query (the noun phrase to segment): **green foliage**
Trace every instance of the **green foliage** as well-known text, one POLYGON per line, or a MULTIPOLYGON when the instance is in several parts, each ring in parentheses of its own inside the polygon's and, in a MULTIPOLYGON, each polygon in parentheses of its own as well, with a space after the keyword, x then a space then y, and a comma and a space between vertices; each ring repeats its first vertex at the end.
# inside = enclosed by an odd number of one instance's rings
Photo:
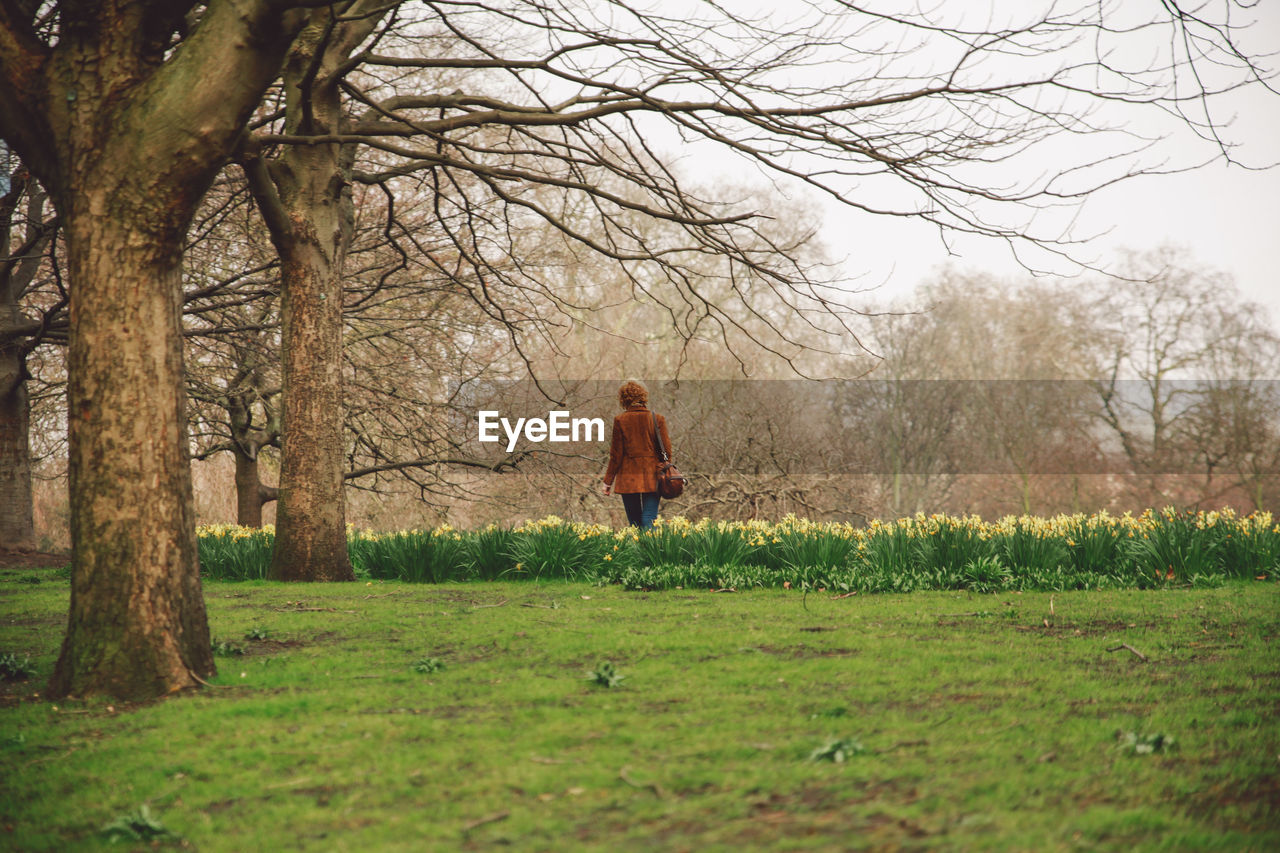
POLYGON ((231 641, 221 641, 215 638, 211 642, 213 654, 220 657, 230 657, 243 656, 246 650, 241 646, 231 641))
POLYGON ((24 681, 36 675, 36 669, 32 664, 28 655, 23 655, 21 659, 13 652, 0 654, 0 680, 8 682, 24 681))
POLYGON ((809 760, 814 762, 829 761, 836 763, 844 763, 848 758, 869 752, 859 740, 848 738, 842 739, 829 739, 822 745, 813 750, 809 755, 809 760))
POLYGON ((464 537, 464 546, 471 575, 482 580, 494 580, 510 572, 517 560, 511 552, 516 538, 512 530, 492 525, 488 527, 464 537))
POLYGON ((260 626, 255 626, 248 631, 244 636, 245 639, 251 641, 263 641, 269 639, 270 633, 266 627, 260 626))
POLYGON ((274 544, 274 527, 266 527, 258 529, 224 525, 215 525, 200 528, 198 532, 198 552, 202 575, 207 578, 242 581, 266 579, 269 575, 272 551, 274 544))
POLYGON ((857 543, 853 538, 834 535, 815 535, 796 532, 787 532, 780 537, 781 541, 770 549, 772 553, 776 553, 780 568, 795 569, 817 568, 824 570, 837 570, 846 568, 856 551, 857 543))
MULTIPOLYGON (((1170 510, 1133 516, 1010 517, 991 524, 972 517, 920 516, 859 528, 842 524, 820 524, 789 516, 777 522, 662 521, 646 532, 563 521, 553 516, 512 529, 493 526, 464 533, 448 527, 385 534, 355 533, 348 539, 352 562, 361 578, 433 583, 467 580, 572 580, 618 584, 633 590, 700 588, 743 590, 764 587, 868 593, 901 593, 919 590, 965 590, 976 593, 1165 587, 1174 584, 1208 589, 1230 578, 1264 577, 1280 571, 1280 528, 1266 512, 1240 518, 1231 513, 1178 513, 1170 510)), ((238 580, 264 576, 269 563, 271 531, 216 527, 199 531, 206 576, 238 580)))
POLYGON ((148 805, 143 804, 134 812, 119 816, 100 830, 100 834, 107 838, 112 844, 121 841, 132 842, 151 842, 161 840, 176 840, 176 836, 166 828, 151 813, 148 805))
POLYGON ((591 578, 604 562, 605 555, 611 553, 612 540, 608 537, 590 535, 572 525, 544 525, 537 529, 525 531, 514 540, 510 551, 516 563, 505 576, 511 579, 536 579, 552 578, 578 580, 591 578))
POLYGON ((598 686, 606 688, 611 688, 619 686, 626 676, 619 674, 611 662, 603 661, 593 670, 587 674, 587 680, 598 686))
POLYGON ((445 666, 444 662, 438 658, 432 657, 419 658, 412 666, 412 670, 416 673, 423 674, 431 674, 443 670, 445 666))
POLYGON ((464 578, 468 575, 470 560, 463 538, 448 526, 429 531, 414 530, 376 536, 361 533, 348 539, 353 567, 364 576, 381 580, 398 580, 416 583, 441 583, 464 578))
POLYGON ((733 571, 748 563, 752 550, 743 532, 724 523, 708 526, 703 530, 693 534, 681 534, 682 542, 679 548, 685 558, 694 564, 712 567, 725 571, 733 571))
POLYGON ((1054 535, 1027 524, 1021 518, 1007 534, 995 539, 995 556, 1006 565, 1027 573, 1050 572, 1070 562, 1070 549, 1061 535, 1054 535))
POLYGON ((1126 752, 1133 755, 1147 755, 1159 752, 1166 752, 1172 750, 1175 745, 1175 740, 1171 736, 1161 733, 1139 734, 1133 731, 1118 733, 1121 749, 1126 752))
POLYGON ((646 566, 665 564, 685 564, 693 562, 687 531, 680 530, 667 525, 661 525, 646 531, 634 540, 634 560, 637 565, 646 566))
POLYGON ((1219 565, 1216 560, 1220 540, 1211 530, 1202 529, 1184 517, 1168 517, 1155 536, 1145 533, 1123 543, 1123 548, 1141 575, 1153 577, 1157 583, 1186 578, 1193 574, 1207 574, 1216 570, 1219 565))
POLYGON ((1004 565, 999 557, 993 556, 981 556, 965 564, 960 572, 963 588, 976 593, 990 593, 1005 588, 1012 581, 1012 572, 1004 565))

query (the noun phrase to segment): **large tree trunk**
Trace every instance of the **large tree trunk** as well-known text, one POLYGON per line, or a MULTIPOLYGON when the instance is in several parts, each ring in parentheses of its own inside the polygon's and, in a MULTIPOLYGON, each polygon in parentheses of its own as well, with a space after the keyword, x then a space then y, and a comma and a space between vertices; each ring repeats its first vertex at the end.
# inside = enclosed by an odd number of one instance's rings
MULTIPOLYGON (((342 425, 342 272, 354 229, 350 189, 353 150, 331 142, 294 146, 269 166, 259 159, 245 165, 252 190, 281 258, 283 384, 281 472, 272 576, 278 580, 319 581, 354 580, 346 543, 342 425)), ((317 10, 288 51, 284 71, 287 131, 296 136, 335 134, 341 131, 342 115, 339 85, 350 53, 369 35, 388 8, 375 0, 366 0, 349 9, 346 21, 336 25, 326 10, 317 10)))
POLYGON ((186 437, 181 338, 181 272, 177 248, 137 238, 146 229, 147 202, 129 204, 101 189, 82 190, 67 219, 71 281, 93 285, 72 288, 68 402, 73 569, 70 612, 66 638, 49 687, 52 696, 104 693, 129 700, 152 697, 195 685, 215 672, 198 568, 186 437))

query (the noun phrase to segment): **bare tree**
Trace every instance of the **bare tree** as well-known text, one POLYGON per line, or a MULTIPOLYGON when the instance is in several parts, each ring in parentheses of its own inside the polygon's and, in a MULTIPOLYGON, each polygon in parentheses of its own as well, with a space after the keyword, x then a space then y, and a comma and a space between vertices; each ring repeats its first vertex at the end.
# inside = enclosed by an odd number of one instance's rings
POLYGON ((1168 248, 1129 256, 1123 277, 1097 283, 1098 306, 1112 346, 1095 386, 1101 406, 1100 419, 1120 446, 1146 501, 1192 505, 1240 485, 1255 499, 1274 488, 1274 470, 1267 467, 1274 454, 1274 435, 1280 414, 1275 408, 1275 363, 1269 356, 1277 352, 1276 334, 1266 326, 1261 308, 1241 302, 1233 283, 1222 274, 1196 266, 1185 254, 1168 248), (1214 477, 1234 470, 1239 478, 1214 484, 1214 477), (1190 478, 1199 470, 1204 479, 1193 485, 1190 478))
POLYGON ((185 269, 184 318, 187 384, 194 459, 205 460, 228 452, 234 460, 236 520, 243 526, 261 526, 263 506, 276 499, 276 487, 264 483, 262 473, 263 451, 280 446, 279 258, 268 240, 239 170, 224 170, 204 200, 188 240, 185 269))
POLYGON ((207 3, 0 3, 0 132, 50 193, 65 231, 70 275, 69 413, 73 567, 68 633, 47 693, 144 698, 196 685, 215 670, 197 565, 185 431, 180 320, 182 239, 196 206, 277 70, 297 23, 289 23, 283 2, 207 3))
POLYGON ((12 171, 5 170, 6 190, 0 197, 0 288, 0 549, 33 549, 36 544, 33 512, 32 459, 30 440, 31 402, 26 380, 30 377, 28 359, 35 349, 65 327, 66 292, 37 301, 36 296, 51 267, 48 257, 55 243, 57 220, 47 212, 47 195, 25 168, 15 161, 12 171))

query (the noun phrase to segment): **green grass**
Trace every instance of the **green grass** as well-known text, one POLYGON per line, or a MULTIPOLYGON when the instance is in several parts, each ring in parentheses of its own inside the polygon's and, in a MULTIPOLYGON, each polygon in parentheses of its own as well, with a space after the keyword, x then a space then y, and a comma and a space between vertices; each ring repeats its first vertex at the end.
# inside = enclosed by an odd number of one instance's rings
POLYGON ((833 598, 831 592, 673 590, 657 593, 561 582, 496 582, 433 586, 388 582, 328 585, 208 582, 205 589, 214 636, 245 651, 221 658, 212 689, 127 708, 100 700, 50 704, 37 698, 58 651, 69 595, 65 579, 21 582, 29 572, 0 571, 0 654, 29 655, 35 679, 0 684, 0 847, 25 850, 95 849, 109 845, 103 827, 161 827, 152 843, 163 849, 464 850, 507 844, 514 850, 776 849, 1259 850, 1280 848, 1280 653, 1280 584, 1232 581, 1221 588, 978 594, 955 591, 833 598), (602 663, 623 679, 605 687, 602 663))

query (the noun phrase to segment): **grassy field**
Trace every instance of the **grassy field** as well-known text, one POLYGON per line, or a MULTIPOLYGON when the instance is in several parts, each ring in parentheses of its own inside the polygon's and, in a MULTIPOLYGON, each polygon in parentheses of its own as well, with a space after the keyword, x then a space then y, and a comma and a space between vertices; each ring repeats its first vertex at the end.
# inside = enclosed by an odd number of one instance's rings
POLYGON ((1234 581, 1219 588, 980 594, 953 591, 874 596, 776 590, 640 592, 581 583, 359 584, 290 586, 260 582, 205 584, 220 671, 209 690, 128 708, 97 700, 51 705, 37 696, 57 657, 69 585, 49 570, 0 570, 0 654, 30 655, 31 679, 0 684, 0 847, 24 850, 96 849, 118 835, 129 848, 224 850, 466 850, 504 843, 517 850, 777 849, 1257 850, 1280 849, 1280 584, 1234 581))

